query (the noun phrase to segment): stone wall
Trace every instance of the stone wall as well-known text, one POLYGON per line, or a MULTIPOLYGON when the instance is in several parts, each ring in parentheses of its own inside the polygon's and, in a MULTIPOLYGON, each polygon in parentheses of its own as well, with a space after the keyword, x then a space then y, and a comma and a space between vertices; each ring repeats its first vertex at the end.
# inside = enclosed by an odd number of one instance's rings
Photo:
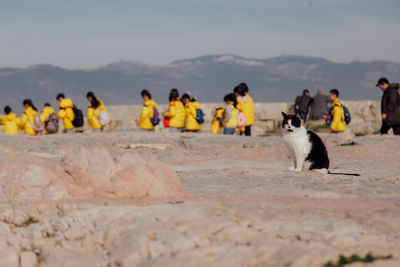
MULTIPOLYGON (((352 118, 349 128, 356 133, 371 133, 378 130, 380 127, 381 122, 380 115, 380 103, 377 101, 343 101, 343 104, 347 106, 350 111, 352 118)), ((277 102, 270 103, 255 103, 255 120, 254 129, 256 134, 260 135, 264 134, 268 131, 272 131, 277 129, 281 120, 281 111, 288 113, 293 113, 293 103, 277 102)), ((141 105, 121 105, 119 106, 108 106, 109 113, 114 121, 114 128, 127 129, 134 129, 138 128, 138 121, 142 107, 141 105)), ((211 123, 215 109, 224 105, 221 103, 201 103, 201 107, 203 110, 205 117, 205 122, 202 126, 202 131, 209 132, 211 129, 211 123)), ((168 105, 158 105, 158 110, 160 115, 168 109, 168 105)), ((164 131, 162 125, 156 126, 156 131, 164 131)), ((321 120, 321 122, 315 122, 316 123, 323 123, 321 120)))
MULTIPOLYGON (((376 101, 341 101, 349 108, 352 118, 349 128, 355 133, 372 133, 378 130, 381 126, 380 111, 380 102, 376 101)), ((256 135, 262 135, 268 132, 274 131, 278 129, 281 121, 281 111, 288 113, 293 113, 294 108, 293 103, 279 102, 273 102, 269 103, 255 103, 255 118, 254 131, 256 135)), ((107 131, 120 130, 139 130, 138 122, 143 105, 120 105, 116 106, 106 106, 113 121, 110 126, 106 128, 107 131)), ((224 105, 221 103, 200 103, 205 116, 205 121, 202 125, 202 132, 211 132, 211 123, 215 109, 224 105)), ((168 108, 167 104, 158 105, 158 110, 161 116, 168 108)), ((77 131, 90 131, 85 118, 85 126, 77 131)), ((167 131, 163 128, 162 122, 156 127, 156 131, 167 131)), ((323 124, 323 121, 310 122, 313 125, 323 124)), ((62 124, 60 120, 60 133, 63 129, 62 124)), ((3 126, 0 126, 0 133, 3 133, 3 126)))

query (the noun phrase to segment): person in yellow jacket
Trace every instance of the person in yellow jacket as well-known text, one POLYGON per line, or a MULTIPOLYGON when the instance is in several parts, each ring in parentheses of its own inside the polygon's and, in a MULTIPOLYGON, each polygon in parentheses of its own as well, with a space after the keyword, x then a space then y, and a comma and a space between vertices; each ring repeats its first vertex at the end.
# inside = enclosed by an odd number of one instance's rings
POLYGON ((174 88, 170 92, 169 99, 170 103, 169 106, 169 110, 163 115, 168 118, 169 118, 169 127, 172 131, 179 132, 181 131, 184 126, 186 114, 184 105, 183 104, 180 100, 179 98, 179 94, 178 90, 174 88))
POLYGON ((35 124, 37 123, 35 120, 35 116, 37 119, 38 113, 37 109, 33 104, 33 103, 30 99, 26 99, 23 101, 23 105, 25 109, 20 121, 19 127, 25 131, 23 132, 27 135, 36 135, 37 133, 35 130, 35 124))
POLYGON ((12 110, 9 106, 6 106, 4 109, 4 113, 5 113, 0 119, 0 125, 4 125, 4 133, 7 134, 14 135, 18 134, 18 129, 20 124, 20 120, 19 118, 12 110))
POLYGON ((345 117, 343 108, 338 97, 340 92, 336 89, 332 89, 329 94, 329 98, 331 102, 332 108, 331 112, 332 118, 332 122, 330 126, 330 130, 333 132, 344 132, 346 129, 345 117))
POLYGON ((55 110, 53 109, 49 103, 45 103, 43 107, 43 110, 41 111, 40 118, 42 122, 45 122, 51 114, 55 113, 55 110))
POLYGON ((197 120, 197 110, 200 109, 200 105, 198 101, 197 101, 188 94, 184 94, 182 97, 182 102, 184 103, 185 107, 185 132, 199 132, 201 127, 197 120))
POLYGON ((151 119, 154 115, 154 111, 157 107, 157 103, 153 100, 151 95, 148 90, 144 89, 141 93, 144 103, 139 121, 139 127, 142 129, 149 131, 154 131, 155 126, 152 124, 151 119))
POLYGON ((73 132, 74 128, 74 124, 73 126, 72 122, 74 119, 74 114, 73 110, 74 104, 72 100, 68 98, 67 97, 66 99, 64 94, 58 94, 56 99, 59 103, 60 110, 57 114, 58 117, 63 120, 64 128, 64 133, 69 133, 73 132))
POLYGON ((107 111, 105 106, 103 102, 98 98, 95 96, 93 92, 88 92, 86 96, 87 96, 88 101, 90 102, 90 106, 88 107, 88 111, 87 115, 88 123, 92 128, 94 133, 95 132, 102 132, 104 127, 100 122, 99 118, 99 114, 104 111, 105 112, 107 111))
POLYGON ((241 83, 241 84, 235 87, 234 92, 237 98, 237 102, 238 102, 237 106, 238 110, 243 112, 246 118, 246 122, 244 128, 240 129, 241 134, 245 134, 245 136, 250 136, 252 135, 251 130, 251 128, 254 123, 254 102, 253 100, 248 93, 248 87, 246 83, 241 83))
MULTIPOLYGON (((45 103, 41 112, 40 116, 40 120, 45 124, 45 123, 51 114, 55 113, 55 111, 51 106, 49 103, 45 103)), ((45 134, 49 134, 50 133, 46 130, 46 126, 45 128, 44 126, 45 134)))
POLYGON ((218 134, 219 130, 223 125, 223 117, 225 110, 224 108, 220 107, 215 110, 215 114, 212 122, 212 126, 211 133, 216 134, 218 134))
POLYGON ((236 131, 237 123, 238 119, 239 111, 236 107, 237 104, 236 97, 232 92, 224 97, 224 101, 226 104, 226 106, 224 110, 224 121, 223 119, 224 133, 226 135, 234 135, 236 131))

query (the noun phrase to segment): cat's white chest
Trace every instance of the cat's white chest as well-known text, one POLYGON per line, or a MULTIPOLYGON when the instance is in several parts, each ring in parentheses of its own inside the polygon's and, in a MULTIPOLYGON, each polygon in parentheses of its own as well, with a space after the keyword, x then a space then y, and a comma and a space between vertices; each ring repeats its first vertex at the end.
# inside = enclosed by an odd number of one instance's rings
MULTIPOLYGON (((299 129, 299 130, 292 132, 286 133, 283 135, 283 139, 285 144, 289 149, 290 152, 298 155, 302 155, 306 156, 310 153, 311 147, 312 146, 306 131, 305 129, 299 129)), ((290 155, 293 156, 295 155, 290 155)))

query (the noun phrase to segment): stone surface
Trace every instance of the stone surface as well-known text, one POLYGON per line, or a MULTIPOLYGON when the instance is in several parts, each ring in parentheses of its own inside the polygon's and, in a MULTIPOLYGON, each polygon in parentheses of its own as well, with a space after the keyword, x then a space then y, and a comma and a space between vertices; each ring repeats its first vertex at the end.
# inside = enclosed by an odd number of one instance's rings
POLYGON ((320 135, 327 145, 332 171, 361 173, 360 177, 321 174, 313 171, 290 172, 288 153, 279 136, 249 138, 236 136, 217 136, 209 134, 182 134, 123 132, 113 133, 64 135, 40 137, 10 136, 0 135, 0 266, 94 266, 321 266, 329 260, 336 261, 339 255, 365 254, 371 252, 375 255, 392 255, 394 259, 377 261, 370 266, 400 266, 400 141, 398 137, 369 135, 354 138, 356 144, 343 146, 338 135, 324 133, 320 135))
POLYGON ((24 251, 20 253, 20 266, 23 267, 36 267, 37 265, 37 258, 35 253, 31 251, 24 251))

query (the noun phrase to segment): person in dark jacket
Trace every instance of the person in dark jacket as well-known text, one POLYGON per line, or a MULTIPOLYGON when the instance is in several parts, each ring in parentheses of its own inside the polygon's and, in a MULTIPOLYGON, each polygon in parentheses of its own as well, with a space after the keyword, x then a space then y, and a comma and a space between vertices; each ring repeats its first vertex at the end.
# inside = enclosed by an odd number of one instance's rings
POLYGON ((398 91, 399 89, 399 84, 390 84, 387 78, 383 77, 378 80, 376 86, 380 88, 383 92, 381 103, 382 122, 382 126, 380 130, 380 134, 387 134, 390 128, 393 128, 393 133, 396 135, 400 135, 400 96, 398 91))
POLYGON ((309 109, 312 103, 313 103, 313 99, 310 95, 310 93, 308 89, 304 89, 303 92, 304 93, 300 96, 297 96, 295 100, 295 114, 300 116, 304 123, 307 121, 307 116, 309 112, 309 109))
POLYGON ((329 104, 330 102, 329 97, 325 94, 324 90, 320 88, 320 89, 317 90, 317 94, 315 95, 313 99, 312 114, 312 120, 323 120, 328 112, 329 108, 329 104))

